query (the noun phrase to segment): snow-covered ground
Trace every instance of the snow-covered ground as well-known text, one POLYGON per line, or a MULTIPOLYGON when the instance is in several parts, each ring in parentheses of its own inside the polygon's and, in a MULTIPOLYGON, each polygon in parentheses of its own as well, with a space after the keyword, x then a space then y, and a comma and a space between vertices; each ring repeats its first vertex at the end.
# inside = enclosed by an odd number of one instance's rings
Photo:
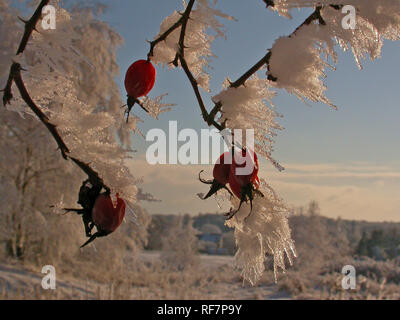
MULTIPOLYGON (((172 298, 168 292, 163 292, 163 290, 169 290, 154 286, 133 285, 127 290, 122 290, 115 284, 105 284, 95 281, 78 279, 65 275, 57 275, 56 290, 44 290, 41 286, 42 276, 40 268, 25 268, 18 264, 6 263, 0 263, 0 299, 107 299, 165 299, 172 298)), ((219 281, 209 282, 206 286, 202 286, 199 290, 199 296, 204 299, 290 299, 289 295, 278 290, 277 286, 273 285, 262 285, 254 287, 247 285, 243 285, 239 278, 237 281, 219 281)), ((225 256, 220 256, 200 255, 200 266, 210 271, 210 275, 214 272, 232 272, 233 261, 233 257, 225 256)), ((160 252, 141 252, 140 259, 145 262, 157 263, 160 258, 160 252)))

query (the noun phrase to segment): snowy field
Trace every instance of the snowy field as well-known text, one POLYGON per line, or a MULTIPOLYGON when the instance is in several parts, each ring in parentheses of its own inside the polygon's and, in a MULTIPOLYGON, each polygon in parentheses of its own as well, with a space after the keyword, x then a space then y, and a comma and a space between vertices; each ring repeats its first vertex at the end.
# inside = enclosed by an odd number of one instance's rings
MULTIPOLYGON (((98 281, 81 279, 68 275, 57 275, 56 290, 45 290, 41 288, 42 275, 39 268, 31 268, 9 263, 0 263, 0 299, 7 299, 174 299, 177 297, 170 292, 175 287, 161 286, 151 282, 148 286, 132 284, 129 288, 116 282, 104 283, 98 281)), ((256 299, 290 299, 290 295, 279 291, 277 286, 273 284, 255 286, 243 285, 240 279, 233 278, 226 282, 214 280, 207 282, 207 285, 201 284, 197 287, 199 299, 243 299, 247 300, 256 299)), ((225 272, 228 276, 232 275, 233 257, 225 256, 200 255, 200 268, 209 271, 209 278, 213 273, 225 272)), ((142 252, 139 259, 144 263, 157 264, 160 260, 160 252, 142 252)), ((189 289, 187 299, 193 298, 189 289)), ((185 286, 180 289, 185 291, 185 286)))

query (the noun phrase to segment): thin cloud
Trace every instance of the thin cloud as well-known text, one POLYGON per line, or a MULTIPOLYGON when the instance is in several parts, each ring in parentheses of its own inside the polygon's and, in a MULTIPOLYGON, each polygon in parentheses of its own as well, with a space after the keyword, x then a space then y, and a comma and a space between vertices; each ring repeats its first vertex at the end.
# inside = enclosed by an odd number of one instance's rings
MULTIPOLYGON (((267 164, 262 163, 259 176, 265 178, 268 182, 286 202, 290 206, 297 206, 304 205, 312 200, 318 201, 322 210, 322 214, 334 218, 341 217, 345 219, 351 219, 375 221, 400 221, 400 199, 399 195, 400 181, 400 174, 396 167, 374 165, 366 163, 336 164, 285 164, 286 170, 280 173, 267 164)), ((129 164, 135 172, 143 177, 143 183, 141 187, 146 192, 153 194, 155 198, 163 201, 159 203, 142 204, 152 213, 186 213, 196 214, 200 212, 221 212, 214 198, 204 201, 198 198, 197 194, 207 191, 207 186, 199 182, 197 178, 200 170, 205 170, 204 177, 212 178, 212 165, 148 165, 144 157, 140 157, 129 164)))

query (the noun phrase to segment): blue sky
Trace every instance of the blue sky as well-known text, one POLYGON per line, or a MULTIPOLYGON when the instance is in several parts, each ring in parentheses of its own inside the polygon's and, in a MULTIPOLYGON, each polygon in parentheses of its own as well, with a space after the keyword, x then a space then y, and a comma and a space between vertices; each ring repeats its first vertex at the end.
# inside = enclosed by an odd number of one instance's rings
MULTIPOLYGON (((297 206, 314 199, 320 202, 322 213, 328 216, 351 219, 400 221, 399 181, 400 157, 399 141, 400 95, 398 76, 400 72, 400 49, 398 43, 386 41, 382 53, 382 58, 373 62, 363 61, 364 69, 359 71, 351 52, 340 52, 336 71, 329 71, 325 82, 328 87, 327 97, 340 108, 337 112, 325 105, 314 103, 309 107, 281 89, 274 101, 276 108, 284 117, 279 123, 286 128, 277 135, 274 156, 287 169, 280 174, 267 162, 262 163, 261 171, 267 180, 290 205, 297 206)), ((217 94, 225 77, 235 79, 261 58, 278 37, 290 34, 309 14, 310 10, 293 11, 294 18, 289 20, 265 9, 263 1, 219 0, 217 7, 235 17, 238 21, 226 21, 227 40, 219 39, 213 45, 214 52, 218 57, 212 64, 211 93, 217 94)), ((146 165, 142 155, 147 145, 143 139, 135 137, 133 141, 134 148, 139 149, 139 157, 132 165, 133 169, 140 167, 145 180, 143 187, 161 199, 162 203, 144 205, 151 213, 217 212, 215 200, 201 201, 196 198, 196 192, 204 192, 204 186, 198 183, 195 177, 200 168, 196 166, 171 166, 155 167, 146 165)), ((158 32, 161 21, 175 10, 182 8, 180 0, 161 1, 157 0, 137 1, 113 0, 103 18, 113 26, 125 39, 125 44, 117 54, 122 76, 118 80, 124 95, 123 82, 124 72, 134 60, 145 58, 149 48, 145 40, 152 39, 158 32)), ((178 120, 179 128, 207 128, 201 118, 194 94, 182 70, 170 70, 157 67, 157 82, 150 95, 154 97, 168 91, 167 101, 178 104, 173 111, 162 115, 158 121, 150 119, 139 109, 134 110, 146 121, 141 127, 144 132, 151 128, 166 128, 169 120, 178 120)), ((204 93, 205 100, 211 107, 210 95, 204 93)))

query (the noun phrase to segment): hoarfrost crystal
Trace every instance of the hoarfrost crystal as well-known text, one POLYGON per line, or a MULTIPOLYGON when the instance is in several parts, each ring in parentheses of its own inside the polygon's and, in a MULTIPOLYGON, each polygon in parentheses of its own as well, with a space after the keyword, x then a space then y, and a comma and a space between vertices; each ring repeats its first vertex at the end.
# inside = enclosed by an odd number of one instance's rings
MULTIPOLYGON (((264 181, 261 191, 265 194, 265 198, 257 198, 254 203, 252 212, 249 217, 249 205, 243 205, 240 210, 233 219, 226 222, 227 226, 235 228, 235 238, 238 249, 235 256, 236 266, 241 272, 244 279, 255 285, 260 279, 265 269, 264 264, 267 258, 267 255, 273 258, 275 282, 278 278, 278 269, 285 271, 285 256, 291 265, 296 255, 295 249, 287 219, 288 215, 288 210, 281 200, 275 193, 264 181)), ((237 205, 237 201, 235 201, 234 205, 237 205)))

